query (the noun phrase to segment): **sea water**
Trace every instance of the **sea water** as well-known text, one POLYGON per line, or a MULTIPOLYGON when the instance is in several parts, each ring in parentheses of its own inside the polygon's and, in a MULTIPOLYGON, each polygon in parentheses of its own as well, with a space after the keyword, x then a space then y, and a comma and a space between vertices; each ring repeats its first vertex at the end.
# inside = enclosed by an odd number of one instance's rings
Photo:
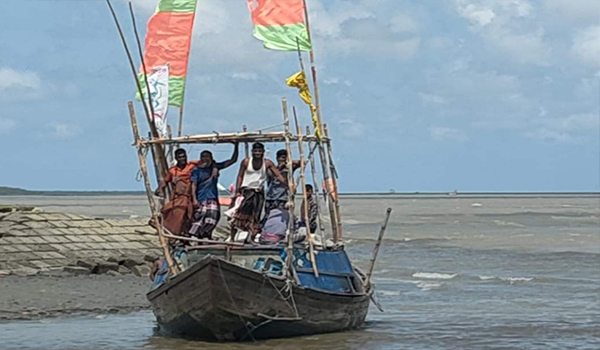
MULTIPOLYGON (((360 330, 331 334, 237 344, 214 344, 163 337, 155 332, 155 319, 149 311, 134 314, 55 319, 0 324, 0 349, 305 349, 600 349, 600 198, 596 196, 557 195, 535 196, 459 196, 399 196, 343 197, 344 236, 350 256, 358 266, 367 267, 385 210, 388 206, 394 209, 377 262, 374 278, 378 297, 386 312, 370 310, 365 326, 360 330)), ((0 197, 0 203, 18 203, 40 206, 48 210, 68 211, 97 216, 122 217, 147 214, 143 197, 0 197)))

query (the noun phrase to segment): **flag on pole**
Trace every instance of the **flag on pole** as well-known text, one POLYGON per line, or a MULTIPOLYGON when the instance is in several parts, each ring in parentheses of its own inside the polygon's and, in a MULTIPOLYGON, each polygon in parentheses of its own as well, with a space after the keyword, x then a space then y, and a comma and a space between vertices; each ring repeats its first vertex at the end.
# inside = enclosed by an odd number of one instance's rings
POLYGON ((312 97, 308 83, 307 83, 305 75, 303 71, 294 74, 286 79, 286 83, 288 86, 298 88, 300 97, 306 104, 310 106, 311 112, 311 116, 315 130, 315 134, 318 139, 322 139, 321 127, 317 115, 317 110, 312 101, 312 97))
POLYGON ((305 23, 304 12, 304 0, 247 0, 254 26, 253 33, 255 37, 263 42, 265 48, 274 50, 289 51, 295 51, 299 49, 302 51, 310 51, 312 48, 305 23))
MULTIPOLYGON (((161 138, 167 138, 168 134, 167 123, 167 119, 166 121, 169 98, 169 65, 165 65, 154 67, 152 70, 147 76, 154 116, 153 114, 153 120, 157 130, 161 138)), ((145 102, 148 103, 147 97, 145 102)))
MULTIPOLYGON (((146 73, 150 74, 154 68, 169 64, 169 104, 181 107, 183 105, 185 85, 195 12, 198 0, 160 0, 156 11, 149 21, 145 41, 144 61, 146 68, 146 73)), ((147 92, 142 67, 139 75, 143 93, 147 92)))

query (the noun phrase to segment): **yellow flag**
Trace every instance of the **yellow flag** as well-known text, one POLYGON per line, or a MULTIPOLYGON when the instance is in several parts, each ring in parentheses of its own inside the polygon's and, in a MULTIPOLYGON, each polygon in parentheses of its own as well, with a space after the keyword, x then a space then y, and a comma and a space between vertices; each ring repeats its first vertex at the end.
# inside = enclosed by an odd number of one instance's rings
POLYGON ((313 122, 315 130, 315 134, 317 138, 322 139, 322 135, 319 122, 318 120, 316 108, 313 104, 309 86, 306 80, 304 72, 300 71, 287 78, 286 83, 288 86, 298 88, 300 96, 305 103, 310 106, 311 112, 311 118, 313 122))

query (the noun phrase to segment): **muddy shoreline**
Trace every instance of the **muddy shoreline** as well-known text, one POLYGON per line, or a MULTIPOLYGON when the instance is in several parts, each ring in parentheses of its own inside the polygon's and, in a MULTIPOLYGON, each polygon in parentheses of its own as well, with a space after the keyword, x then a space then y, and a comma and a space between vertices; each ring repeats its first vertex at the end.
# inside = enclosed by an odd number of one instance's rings
POLYGON ((74 276, 62 273, 58 273, 54 275, 21 277, 17 276, 10 276, 0 277, 0 323, 21 320, 32 320, 53 317, 92 316, 121 313, 127 313, 140 310, 148 309, 150 305, 146 298, 146 293, 150 287, 150 281, 148 277, 139 277, 132 275, 113 276, 107 275, 96 275, 74 276))

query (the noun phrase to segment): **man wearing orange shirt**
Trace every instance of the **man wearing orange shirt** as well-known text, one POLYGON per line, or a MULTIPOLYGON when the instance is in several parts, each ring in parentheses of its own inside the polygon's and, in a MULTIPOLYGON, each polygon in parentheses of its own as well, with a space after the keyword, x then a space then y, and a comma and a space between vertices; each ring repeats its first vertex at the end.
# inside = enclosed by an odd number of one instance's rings
POLYGON ((163 221, 163 227, 167 229, 170 233, 177 235, 187 235, 189 228, 190 228, 194 210, 193 205, 193 197, 191 180, 191 176, 194 169, 200 162, 199 160, 188 162, 185 149, 177 149, 175 152, 176 165, 170 168, 164 180, 160 182, 159 186, 155 193, 157 195, 162 196, 168 183, 172 183, 173 194, 170 202, 166 203, 161 210, 163 221))

